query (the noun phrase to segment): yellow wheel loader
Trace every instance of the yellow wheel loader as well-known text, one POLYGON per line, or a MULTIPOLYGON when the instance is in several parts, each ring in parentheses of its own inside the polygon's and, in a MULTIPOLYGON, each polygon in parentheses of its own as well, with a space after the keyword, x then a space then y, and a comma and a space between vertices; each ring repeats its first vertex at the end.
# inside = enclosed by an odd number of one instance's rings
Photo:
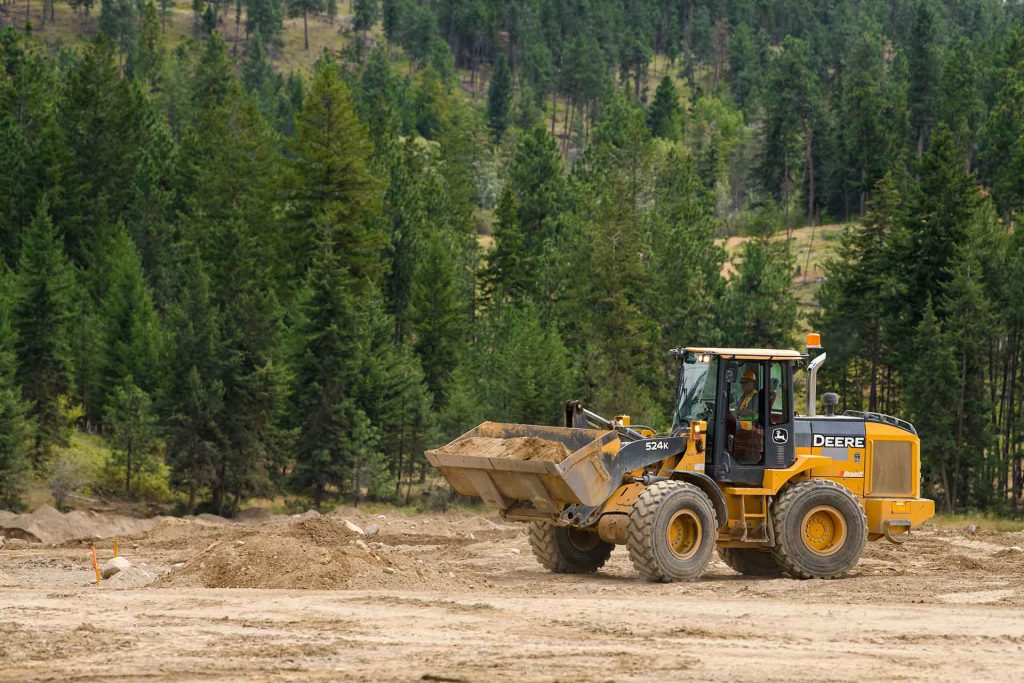
POLYGON ((816 415, 816 375, 825 359, 818 335, 811 334, 806 351, 724 348, 689 348, 672 350, 679 364, 672 428, 665 436, 630 422, 628 415, 605 419, 572 400, 567 404, 564 428, 486 422, 426 456, 460 494, 479 497, 505 519, 530 523, 529 541, 539 563, 560 574, 597 572, 616 545, 626 545, 635 568, 645 578, 656 581, 694 580, 701 575, 716 548, 725 563, 744 575, 839 578, 858 562, 866 541, 884 538, 898 544, 934 513, 934 502, 920 497, 920 441, 911 423, 880 413, 848 411, 835 415, 836 394, 824 394, 825 415, 816 415), (561 444, 562 458, 509 457, 491 446, 523 441, 561 444), (798 416, 794 402, 794 380, 806 375, 806 409, 798 416))

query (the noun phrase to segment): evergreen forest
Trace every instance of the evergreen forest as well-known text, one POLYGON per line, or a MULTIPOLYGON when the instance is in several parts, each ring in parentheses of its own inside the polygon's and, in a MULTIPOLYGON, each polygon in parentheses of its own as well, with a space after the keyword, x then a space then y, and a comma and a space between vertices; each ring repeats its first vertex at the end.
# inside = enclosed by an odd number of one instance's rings
POLYGON ((818 389, 839 392, 840 408, 877 411, 909 419, 922 437, 924 490, 942 509, 1012 513, 1024 502, 1024 233, 1016 223, 1024 208, 1024 3, 1014 0, 200 0, 180 5, 170 0, 3 0, 0 14, 0 507, 18 509, 44 489, 60 506, 86 496, 232 515, 253 498, 288 498, 318 507, 365 500, 417 502, 435 478, 422 454, 485 420, 557 424, 566 399, 577 398, 594 411, 668 429, 674 380, 673 346, 701 345, 802 348, 802 332, 819 331, 829 356, 818 389), (793 284, 809 277, 793 235, 834 225, 831 254, 814 271, 814 297, 800 299, 793 284))

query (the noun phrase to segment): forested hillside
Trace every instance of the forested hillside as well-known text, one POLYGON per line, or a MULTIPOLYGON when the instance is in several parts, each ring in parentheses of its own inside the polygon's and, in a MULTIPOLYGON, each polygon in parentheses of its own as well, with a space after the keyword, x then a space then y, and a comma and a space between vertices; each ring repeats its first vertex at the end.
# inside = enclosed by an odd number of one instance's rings
POLYGON ((0 506, 18 507, 32 477, 59 490, 131 498, 175 495, 185 509, 231 513, 251 497, 291 494, 319 504, 357 498, 404 499, 426 473, 422 452, 485 419, 554 423, 566 398, 666 427, 673 380, 668 348, 690 344, 795 347, 801 329, 819 329, 830 357, 821 377, 847 407, 895 413, 914 422, 923 438, 926 489, 946 508, 1015 509, 1021 501, 1024 440, 1024 236, 1015 221, 1024 204, 1024 29, 1021 3, 998 0, 714 0, 350 0, 242 0, 184 5, 148 0, 39 0, 0 6, 0 278, 0 506), (791 231, 803 225, 851 223, 826 264, 797 258, 791 231), (76 475, 74 443, 85 433, 100 435, 112 449, 98 476, 76 475), (793 294, 794 279, 806 282, 810 264, 821 290, 809 316, 793 294), (721 237, 743 235, 729 265, 721 237))

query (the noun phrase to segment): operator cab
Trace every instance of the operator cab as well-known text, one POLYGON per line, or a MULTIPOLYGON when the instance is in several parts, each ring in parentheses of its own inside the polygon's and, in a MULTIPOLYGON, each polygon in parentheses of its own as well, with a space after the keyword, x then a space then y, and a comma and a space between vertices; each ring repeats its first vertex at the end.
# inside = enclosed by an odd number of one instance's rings
POLYGON ((765 469, 784 469, 795 463, 793 373, 803 367, 808 356, 795 351, 763 349, 713 348, 687 348, 672 351, 680 361, 672 430, 674 436, 686 433, 693 421, 705 421, 707 432, 705 471, 715 481, 735 485, 762 486, 765 469))

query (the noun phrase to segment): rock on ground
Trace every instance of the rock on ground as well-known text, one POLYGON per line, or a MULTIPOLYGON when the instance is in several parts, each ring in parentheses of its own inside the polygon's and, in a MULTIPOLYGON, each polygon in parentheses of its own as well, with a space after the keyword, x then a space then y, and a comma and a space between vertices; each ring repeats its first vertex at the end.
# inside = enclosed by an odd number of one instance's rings
POLYGON ((121 571, 132 567, 132 563, 123 557, 119 556, 112 558, 102 565, 101 570, 101 576, 103 579, 107 579, 115 575, 121 571))

